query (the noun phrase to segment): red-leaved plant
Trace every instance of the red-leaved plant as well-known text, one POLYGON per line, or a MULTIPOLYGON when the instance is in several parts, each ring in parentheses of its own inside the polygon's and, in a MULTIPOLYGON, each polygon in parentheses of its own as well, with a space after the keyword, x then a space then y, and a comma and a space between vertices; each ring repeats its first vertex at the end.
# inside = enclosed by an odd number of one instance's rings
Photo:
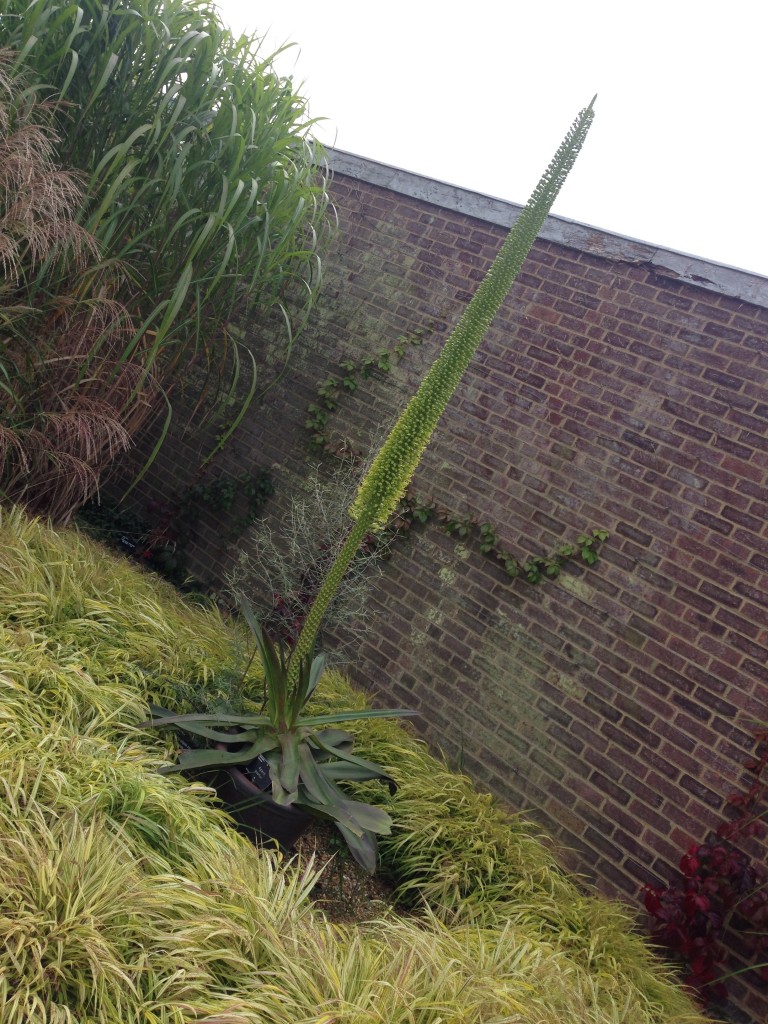
POLYGON ((754 863, 751 857, 735 845, 742 839, 765 837, 765 828, 762 821, 768 788, 768 729, 756 732, 759 754, 744 765, 755 777, 746 794, 732 794, 727 801, 738 812, 735 818, 723 823, 702 845, 692 844, 680 860, 681 879, 673 885, 645 887, 645 907, 653 921, 652 935, 659 944, 674 953, 686 965, 685 981, 708 1003, 724 999, 727 994, 726 982, 728 975, 723 937, 728 930, 739 932, 748 955, 759 962, 752 970, 758 979, 768 982, 768 878, 764 867, 754 863))

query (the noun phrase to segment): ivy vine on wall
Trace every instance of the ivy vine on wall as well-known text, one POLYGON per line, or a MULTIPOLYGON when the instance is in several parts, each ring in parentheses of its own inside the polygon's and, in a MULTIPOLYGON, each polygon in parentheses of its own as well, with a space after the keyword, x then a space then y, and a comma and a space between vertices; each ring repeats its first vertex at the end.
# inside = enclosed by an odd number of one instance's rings
MULTIPOLYGON (((383 532, 381 542, 386 544, 411 531, 412 527, 433 522, 449 536, 476 543, 480 552, 495 561, 510 579, 521 578, 533 585, 546 578, 557 578, 566 562, 578 560, 592 567, 598 560, 599 548, 610 536, 603 528, 588 529, 571 541, 564 542, 547 555, 530 555, 522 559, 500 544, 494 525, 472 516, 462 516, 430 498, 421 497, 410 489, 383 532)), ((392 346, 358 362, 348 359, 339 363, 339 373, 318 382, 315 399, 308 405, 305 426, 309 433, 309 447, 314 452, 327 454, 337 458, 360 460, 363 456, 348 440, 333 437, 331 431, 332 420, 345 396, 354 393, 363 381, 369 379, 375 372, 388 373, 405 357, 411 348, 422 344, 426 329, 420 329, 411 335, 399 337, 392 346)))

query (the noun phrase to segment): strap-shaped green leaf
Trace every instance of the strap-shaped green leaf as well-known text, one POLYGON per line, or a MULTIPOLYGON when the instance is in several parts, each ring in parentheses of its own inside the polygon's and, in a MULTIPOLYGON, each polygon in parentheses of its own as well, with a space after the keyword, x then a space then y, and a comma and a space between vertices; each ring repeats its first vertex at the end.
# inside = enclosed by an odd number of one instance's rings
POLYGON ((354 742, 354 738, 353 734, 347 731, 338 729, 323 729, 325 730, 313 731, 309 737, 310 742, 319 738, 325 743, 333 747, 350 745, 354 742))
POLYGON ((346 781, 359 782, 376 780, 385 782, 393 794, 396 789, 396 784, 394 780, 385 775, 374 766, 369 769, 354 763, 339 760, 319 761, 326 778, 335 781, 346 781))
POLYGON ((174 770, 189 771, 206 768, 231 767, 247 764, 260 754, 266 754, 275 744, 271 738, 263 738, 238 751, 221 750, 213 748, 180 751, 178 766, 170 769, 162 769, 166 772, 174 770))
POLYGON ((365 778, 379 778, 394 786, 394 780, 381 766, 351 753, 335 747, 322 741, 319 733, 313 737, 321 748, 336 756, 339 761, 355 767, 366 773, 365 778))
POLYGON ((322 676, 325 669, 326 661, 325 655, 321 653, 316 656, 312 662, 309 674, 309 682, 307 696, 311 695, 317 686, 322 676))
POLYGON ((346 798, 342 803, 342 808, 355 823, 356 827, 362 832, 368 831, 380 834, 387 835, 391 833, 392 820, 388 814, 380 807, 346 798))
POLYGON ((408 717, 419 715, 418 711, 410 709, 366 709, 348 712, 338 712, 312 716, 302 717, 296 724, 306 727, 313 727, 349 721, 362 720, 377 718, 408 717))
MULTIPOLYGON (((150 710, 155 717, 139 724, 139 728, 174 726, 181 726, 186 727, 196 723, 207 726, 213 727, 217 725, 228 726, 256 727, 270 724, 270 718, 265 715, 246 715, 219 713, 189 713, 176 715, 157 705, 150 705, 150 710)), ((232 741, 232 734, 228 734, 228 739, 232 741)))
POLYGON ((337 821, 337 827, 344 838, 351 853, 356 862, 369 874, 374 874, 376 870, 378 857, 375 837, 370 833, 358 835, 337 821))
POLYGON ((307 805, 313 809, 317 808, 359 835, 362 834, 363 829, 349 805, 353 803, 346 795, 324 772, 322 767, 318 764, 304 745, 301 752, 301 781, 304 788, 307 805))
MULTIPOLYGON (((280 755, 280 759, 272 775, 274 785, 276 773, 285 795, 287 802, 294 802, 298 794, 300 767, 300 752, 305 746, 296 733, 292 731, 278 735, 280 755)), ((273 754, 273 760, 277 762, 277 756, 273 754)))
POLYGON ((277 751, 271 751, 265 754, 270 767, 270 776, 272 784, 271 795, 273 800, 280 805, 287 806, 296 803, 298 796, 298 788, 291 790, 285 788, 282 781, 281 772, 283 763, 282 758, 282 753, 277 751))

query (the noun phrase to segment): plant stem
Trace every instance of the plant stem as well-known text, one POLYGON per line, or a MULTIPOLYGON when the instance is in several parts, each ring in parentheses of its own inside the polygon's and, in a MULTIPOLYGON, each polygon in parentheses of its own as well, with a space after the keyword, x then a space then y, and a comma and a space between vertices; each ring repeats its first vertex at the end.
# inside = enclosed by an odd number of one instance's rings
POLYGON ((369 514, 361 517, 355 522, 315 598, 309 613, 303 625, 295 647, 291 653, 288 679, 290 688, 295 687, 298 682, 300 667, 304 659, 311 656, 317 634, 323 617, 338 588, 340 582, 349 565, 354 558, 365 536, 370 532, 374 516, 369 514))

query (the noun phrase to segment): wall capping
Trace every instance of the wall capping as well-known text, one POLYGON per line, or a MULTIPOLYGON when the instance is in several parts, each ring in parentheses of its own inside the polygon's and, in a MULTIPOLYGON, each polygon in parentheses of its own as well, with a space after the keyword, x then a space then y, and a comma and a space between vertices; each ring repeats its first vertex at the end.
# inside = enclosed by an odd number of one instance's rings
MULTIPOLYGON (((674 250, 664 248, 557 216, 549 216, 540 233, 540 238, 615 262, 644 265, 666 280, 678 280, 709 291, 736 298, 768 309, 768 278, 757 274, 674 250)), ((362 181, 506 228, 512 224, 522 209, 520 205, 470 190, 337 149, 328 149, 326 153, 329 166, 334 173, 362 181)))

